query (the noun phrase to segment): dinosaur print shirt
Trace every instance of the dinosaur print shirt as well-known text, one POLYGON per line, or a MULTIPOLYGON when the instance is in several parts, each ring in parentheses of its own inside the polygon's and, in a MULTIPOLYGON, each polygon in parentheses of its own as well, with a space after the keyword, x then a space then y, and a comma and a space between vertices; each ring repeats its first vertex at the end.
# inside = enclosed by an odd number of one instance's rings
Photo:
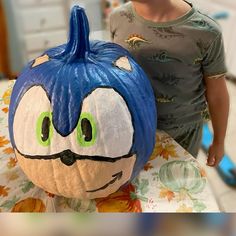
POLYGON ((111 15, 110 20, 110 29, 113 42, 119 44, 130 51, 133 56, 142 67, 147 74, 152 84, 156 98, 158 114, 158 129, 170 129, 186 124, 202 122, 207 112, 207 106, 205 96, 205 92, 204 77, 209 77, 226 73, 224 49, 221 30, 215 21, 200 12, 193 6, 190 11, 183 16, 172 21, 163 23, 156 23, 145 19, 137 14, 131 2, 128 2, 114 11, 111 15))

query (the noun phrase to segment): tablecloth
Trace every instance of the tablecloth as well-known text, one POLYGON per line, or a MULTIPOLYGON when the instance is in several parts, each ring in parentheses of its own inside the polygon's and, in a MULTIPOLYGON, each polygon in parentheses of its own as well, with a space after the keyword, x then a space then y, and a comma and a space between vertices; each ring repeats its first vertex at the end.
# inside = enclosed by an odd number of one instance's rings
POLYGON ((25 175, 18 164, 9 140, 8 123, 8 114, 11 91, 14 85, 15 81, 1 81, 0 84, 0 212, 7 212, 88 212, 218 212, 219 209, 214 196, 211 190, 203 167, 186 151, 178 144, 166 133, 158 130, 156 136, 157 144, 149 161, 136 179, 119 191, 103 199, 87 200, 70 199, 52 194, 44 191, 33 184, 25 175))

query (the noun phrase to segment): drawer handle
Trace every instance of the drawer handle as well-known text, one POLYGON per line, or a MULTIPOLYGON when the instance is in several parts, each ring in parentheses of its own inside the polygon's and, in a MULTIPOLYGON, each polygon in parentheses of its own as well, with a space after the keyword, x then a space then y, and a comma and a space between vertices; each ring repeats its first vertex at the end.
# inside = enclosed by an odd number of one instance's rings
POLYGON ((43 17, 40 21, 40 26, 43 27, 45 25, 46 21, 45 17, 44 19, 43 17))
POLYGON ((49 46, 49 42, 50 41, 46 40, 44 42, 44 48, 47 48, 49 46))

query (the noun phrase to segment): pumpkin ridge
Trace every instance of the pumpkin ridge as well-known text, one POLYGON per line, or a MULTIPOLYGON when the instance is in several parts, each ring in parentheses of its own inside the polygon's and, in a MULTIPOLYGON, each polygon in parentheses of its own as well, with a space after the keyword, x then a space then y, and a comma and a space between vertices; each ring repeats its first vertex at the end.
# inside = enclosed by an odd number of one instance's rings
POLYGON ((58 194, 60 192, 58 186, 57 182, 57 178, 55 178, 55 174, 53 161, 50 161, 52 169, 54 179, 53 177, 53 179, 55 183, 56 191, 58 194))

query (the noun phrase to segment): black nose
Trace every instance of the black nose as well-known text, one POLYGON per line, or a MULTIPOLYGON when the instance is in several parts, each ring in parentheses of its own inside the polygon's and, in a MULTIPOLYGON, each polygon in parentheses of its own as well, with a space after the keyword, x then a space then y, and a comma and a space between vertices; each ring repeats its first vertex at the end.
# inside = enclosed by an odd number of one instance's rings
POLYGON ((69 166, 73 165, 76 161, 76 155, 72 152, 70 150, 66 150, 60 153, 60 159, 62 163, 68 166, 69 166))

